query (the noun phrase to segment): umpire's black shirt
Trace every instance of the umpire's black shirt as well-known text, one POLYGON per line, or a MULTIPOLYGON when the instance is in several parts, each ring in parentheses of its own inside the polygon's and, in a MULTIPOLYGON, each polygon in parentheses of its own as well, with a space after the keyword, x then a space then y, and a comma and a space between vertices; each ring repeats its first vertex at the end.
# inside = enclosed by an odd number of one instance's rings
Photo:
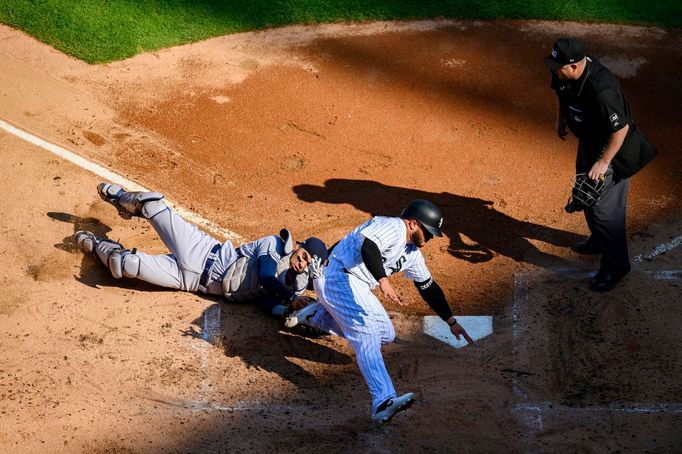
POLYGON ((657 152, 632 120, 629 105, 615 76, 594 57, 587 57, 586 67, 578 80, 561 80, 552 72, 551 88, 557 93, 562 115, 571 131, 580 141, 579 151, 585 154, 582 159, 593 164, 600 158, 612 134, 629 124, 629 128, 625 141, 613 160, 612 164, 616 173, 622 178, 628 178, 641 169, 657 152))

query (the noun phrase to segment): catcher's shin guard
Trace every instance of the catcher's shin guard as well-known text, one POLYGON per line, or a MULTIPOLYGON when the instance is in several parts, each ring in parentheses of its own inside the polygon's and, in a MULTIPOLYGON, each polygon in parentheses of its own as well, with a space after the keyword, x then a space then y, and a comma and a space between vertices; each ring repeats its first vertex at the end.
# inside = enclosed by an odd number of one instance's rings
POLYGON ((161 210, 158 206, 151 210, 145 209, 145 205, 149 202, 162 200, 165 196, 157 192, 131 192, 123 190, 119 185, 108 183, 100 183, 97 188, 98 193, 102 199, 116 207, 119 215, 125 219, 130 219, 134 216, 139 217, 151 218, 161 210))
POLYGON ((113 277, 119 279, 123 277, 135 278, 139 275, 140 262, 139 258, 136 254, 136 249, 130 250, 126 249, 123 245, 115 241, 108 239, 98 239, 92 232, 86 231, 79 231, 74 234, 74 239, 83 252, 89 253, 93 251, 109 269, 113 277))
POLYGON ((76 243, 81 250, 86 253, 93 253, 99 241, 95 235, 91 232, 87 231, 77 231, 74 235, 74 239, 76 243))
POLYGON ((112 252, 108 259, 108 266, 114 278, 119 279, 123 277, 134 278, 138 276, 140 267, 140 261, 135 249, 131 251, 126 249, 117 249, 112 252))

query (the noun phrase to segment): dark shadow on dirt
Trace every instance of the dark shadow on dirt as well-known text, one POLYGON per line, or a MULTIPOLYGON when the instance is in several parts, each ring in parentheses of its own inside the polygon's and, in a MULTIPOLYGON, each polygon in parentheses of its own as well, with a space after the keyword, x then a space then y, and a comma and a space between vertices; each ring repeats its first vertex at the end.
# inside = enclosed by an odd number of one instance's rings
POLYGON ((300 359, 326 365, 349 365, 353 362, 351 357, 330 347, 328 338, 307 335, 304 331, 289 332, 281 330, 280 321, 265 316, 255 303, 225 304, 219 302, 203 310, 202 316, 193 321, 191 327, 183 335, 201 339, 223 350, 227 357, 238 357, 244 361, 247 367, 272 372, 302 389, 323 386, 314 376, 290 359, 300 359))
POLYGON ((337 204, 346 203, 351 204, 360 210, 372 215, 398 216, 403 207, 414 199, 425 199, 434 203, 442 209, 444 218, 442 232, 451 240, 448 249, 449 253, 459 259, 472 263, 490 262, 496 255, 508 256, 518 262, 525 262, 540 266, 557 266, 569 264, 565 259, 541 251, 528 240, 537 240, 558 246, 567 247, 581 240, 582 236, 574 233, 515 219, 495 209, 492 201, 446 193, 435 193, 386 185, 372 181, 341 179, 329 179, 324 186, 304 185, 295 186, 294 191, 300 199, 309 202, 320 202, 337 204), (471 244, 463 239, 462 234, 477 244, 471 244))
MULTIPOLYGON (((202 339, 216 346, 223 348, 227 356, 241 358, 250 367, 270 371, 299 386, 310 386, 317 381, 313 376, 287 358, 297 358, 325 364, 352 364, 352 358, 324 345, 325 341, 314 342, 313 337, 306 337, 304 330, 297 333, 279 332, 279 321, 267 318, 255 303, 248 303, 227 305, 222 303, 220 297, 196 294, 215 303, 207 308, 204 312, 183 335, 202 339)), ((107 287, 119 287, 140 291, 175 291, 133 279, 114 279, 109 271, 94 254, 84 254, 80 274, 75 280, 94 288, 107 287)), ((81 230, 89 230, 100 238, 106 238, 111 228, 94 218, 84 218, 66 213, 48 211, 47 216, 55 220, 73 224, 75 232, 81 230)), ((54 247, 71 253, 81 254, 80 248, 76 245, 73 236, 68 236, 54 247)))

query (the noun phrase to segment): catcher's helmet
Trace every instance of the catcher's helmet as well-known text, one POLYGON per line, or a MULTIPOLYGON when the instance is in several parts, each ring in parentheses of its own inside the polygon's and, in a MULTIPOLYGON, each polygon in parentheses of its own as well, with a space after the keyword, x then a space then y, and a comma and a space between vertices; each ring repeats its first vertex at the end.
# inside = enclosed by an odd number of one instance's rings
POLYGON ((443 221, 441 210, 434 204, 426 200, 420 199, 415 199, 401 212, 401 217, 405 219, 411 219, 416 220, 434 236, 443 236, 440 228, 443 221))

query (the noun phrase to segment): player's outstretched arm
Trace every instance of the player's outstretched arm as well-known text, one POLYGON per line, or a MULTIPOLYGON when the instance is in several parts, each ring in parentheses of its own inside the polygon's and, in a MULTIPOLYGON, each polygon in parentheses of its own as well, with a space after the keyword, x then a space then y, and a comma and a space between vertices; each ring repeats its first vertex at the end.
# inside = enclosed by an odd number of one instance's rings
POLYGON ((438 315, 447 322, 453 335, 459 340, 462 335, 469 344, 474 342, 463 327, 456 320, 441 288, 432 278, 422 282, 414 282, 420 294, 425 301, 434 311, 438 315))
POLYGON ((460 338, 462 335, 466 341, 470 344, 474 344, 474 340, 470 337, 466 331, 457 321, 453 315, 447 322, 450 327, 451 332, 456 338, 458 341, 460 338))
POLYGON ((383 294, 396 304, 402 305, 402 302, 390 283, 387 277, 382 277, 379 281, 380 288, 383 294))

